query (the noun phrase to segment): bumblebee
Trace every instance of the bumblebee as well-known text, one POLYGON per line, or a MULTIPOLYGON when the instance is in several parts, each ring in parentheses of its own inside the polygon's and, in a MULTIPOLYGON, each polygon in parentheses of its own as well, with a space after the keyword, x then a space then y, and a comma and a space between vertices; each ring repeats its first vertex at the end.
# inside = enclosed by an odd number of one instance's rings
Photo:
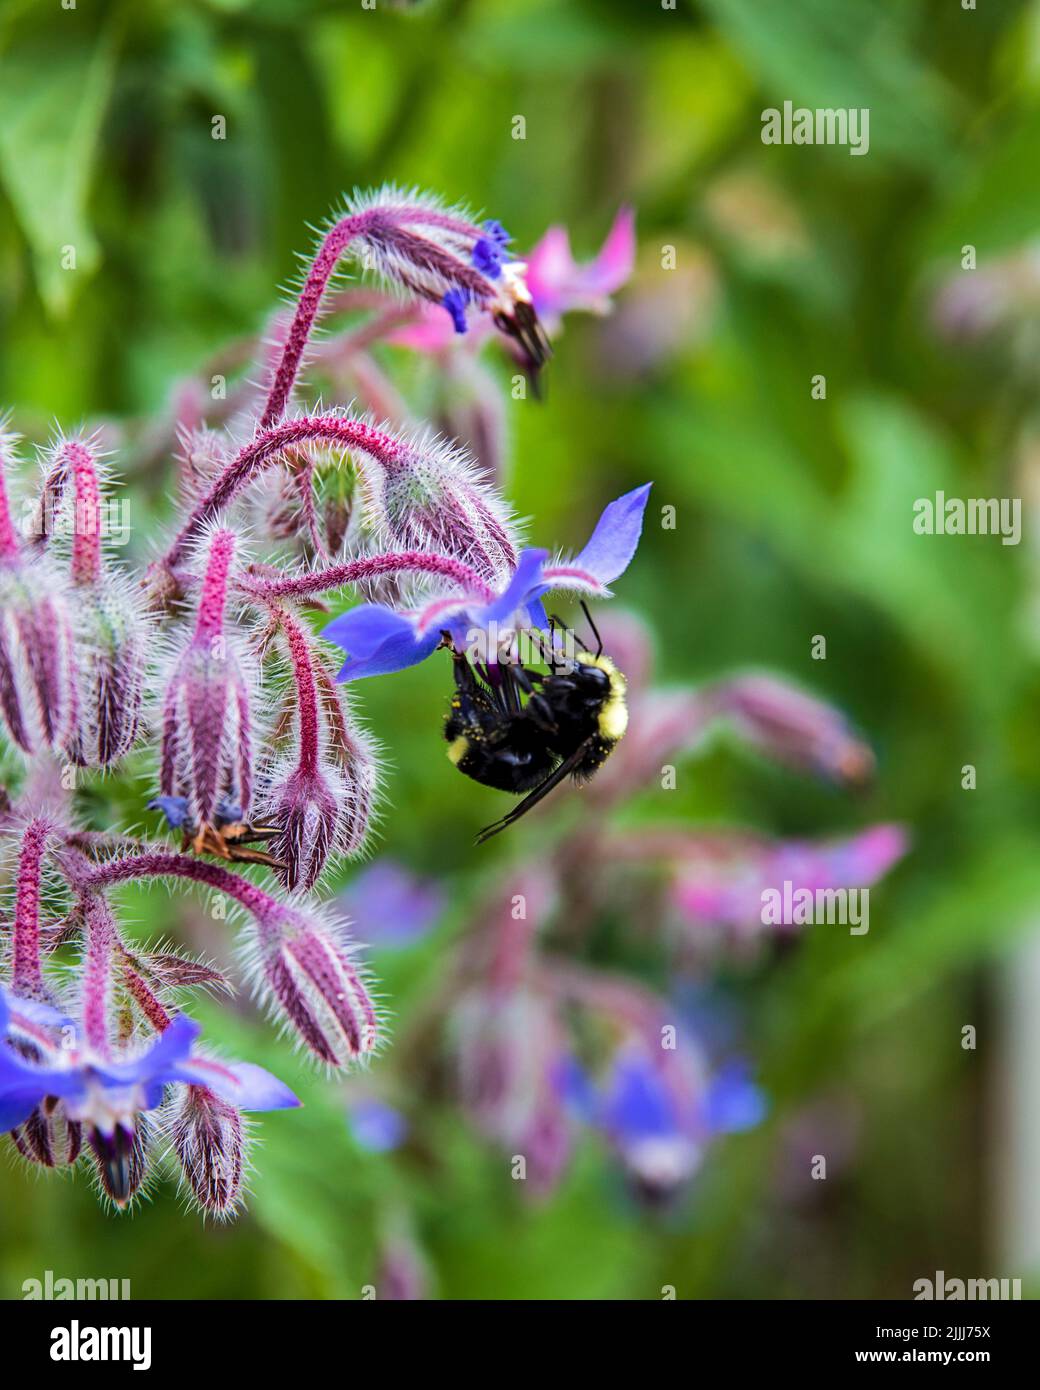
POLYGON ((476 842, 482 843, 519 820, 569 775, 578 785, 587 782, 603 764, 627 729, 626 679, 603 651, 597 635, 597 652, 580 651, 573 662, 561 663, 551 646, 546 656, 548 674, 517 664, 472 665, 463 655, 453 652, 455 688, 444 729, 449 758, 461 772, 485 786, 525 796, 511 812, 480 832, 476 842))

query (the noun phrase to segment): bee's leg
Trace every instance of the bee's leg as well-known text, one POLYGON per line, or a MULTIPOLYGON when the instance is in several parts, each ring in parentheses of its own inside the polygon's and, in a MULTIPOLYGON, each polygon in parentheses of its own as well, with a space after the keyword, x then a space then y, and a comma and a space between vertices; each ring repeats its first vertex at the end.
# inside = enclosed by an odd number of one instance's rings
POLYGON ((558 733, 558 727, 552 707, 542 694, 532 694, 525 708, 525 713, 538 728, 550 733, 558 733))
POLYGON ((597 644, 596 654, 597 658, 601 656, 603 651, 603 641, 588 608, 587 604, 583 598, 580 604, 583 613, 595 640, 597 644))
POLYGON ((467 658, 457 653, 453 653, 453 672, 456 685, 460 690, 471 694, 481 689, 473 668, 467 658))
POLYGON ((275 869, 283 869, 287 867, 284 862, 265 852, 241 846, 231 846, 228 850, 228 858, 233 862, 260 864, 275 869))

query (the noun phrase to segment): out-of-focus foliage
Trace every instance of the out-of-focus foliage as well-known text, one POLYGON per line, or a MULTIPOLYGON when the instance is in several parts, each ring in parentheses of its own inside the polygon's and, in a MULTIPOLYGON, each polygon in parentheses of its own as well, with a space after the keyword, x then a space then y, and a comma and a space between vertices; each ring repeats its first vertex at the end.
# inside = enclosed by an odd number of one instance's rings
MULTIPOLYGON (((771 1106, 764 1126, 716 1146, 685 1205, 657 1216, 633 1205, 600 1148, 586 1142, 561 1192, 536 1207, 455 1111, 430 1110, 416 1142, 391 1155, 363 1152, 347 1128, 347 1095, 291 1060, 246 1010, 204 1009, 207 1031, 291 1081, 307 1109, 264 1118, 262 1166, 249 1216, 230 1229, 207 1228, 166 1200, 119 1221, 101 1216, 85 1186, 0 1172, 0 1290, 9 1297, 47 1268, 64 1275, 129 1277, 137 1297, 356 1297, 375 1278, 379 1247, 407 1212, 440 1296, 519 1298, 706 1296, 909 1296, 912 1280, 939 1268, 983 1274, 990 1254, 980 1163, 996 1014, 985 967, 1020 940, 1040 893, 1036 507, 1040 505, 1039 304, 1025 297, 982 339, 952 333, 934 307, 970 243, 982 267, 1040 236, 1040 7, 856 0, 708 0, 671 9, 601 0, 441 0, 369 10, 321 0, 81 0, 76 8, 13 2, 0 6, 0 392, 24 434, 43 440, 53 420, 115 420, 130 471, 131 545, 144 556, 167 515, 167 461, 147 449, 175 382, 262 325, 309 235, 343 190, 391 179, 469 199, 506 223, 522 250, 558 221, 589 255, 622 201, 638 208, 639 267, 610 320, 570 320, 548 374, 547 400, 510 401, 511 493, 538 538, 579 545, 605 501, 653 477, 655 505, 677 508, 675 531, 651 524, 623 596, 655 629, 663 677, 681 683, 750 663, 784 673, 846 709, 878 750, 877 780, 859 801, 765 766, 721 743, 680 771, 677 791, 648 790, 629 818, 750 826, 775 835, 825 835, 896 820, 914 837, 909 858, 873 896, 869 936, 810 931, 796 948, 722 975, 771 1106), (912 502, 935 494, 1024 497, 1025 542, 915 536, 912 502), (871 107, 871 151, 762 145, 760 112, 783 104, 871 107), (808 1179, 814 1153, 832 1155, 826 1184, 808 1179), (961 1050, 962 1024, 979 1025, 980 1052, 961 1050), (978 768, 978 790, 961 790, 963 765, 978 768), (827 637, 826 661, 810 659, 814 634, 827 637), (826 400, 812 399, 813 375, 826 376, 826 400)), ((457 777, 442 754, 446 672, 432 662, 363 691, 372 726, 393 757, 380 850, 442 880, 451 906, 433 935, 373 959, 400 1029, 438 991, 440 963, 470 908, 546 825, 535 818, 478 852, 472 834, 500 813, 500 799, 457 777)), ((143 925, 199 938, 192 897, 151 893, 133 904, 143 925)), ((128 824, 140 815, 140 784, 127 780, 95 791, 128 824)), ((428 382, 402 351, 398 365, 421 407, 428 382)))

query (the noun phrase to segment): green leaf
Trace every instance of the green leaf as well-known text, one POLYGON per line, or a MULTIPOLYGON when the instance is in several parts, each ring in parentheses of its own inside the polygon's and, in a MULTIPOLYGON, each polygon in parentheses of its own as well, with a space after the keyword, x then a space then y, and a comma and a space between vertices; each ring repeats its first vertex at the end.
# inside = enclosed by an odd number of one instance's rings
POLYGON ((789 99, 796 106, 870 109, 870 151, 881 159, 933 167, 948 149, 953 102, 950 90, 935 71, 922 65, 914 56, 898 10, 870 0, 787 0, 782 4, 764 4, 759 0, 706 0, 706 10, 755 72, 776 103, 789 99))
POLYGON ((39 291, 51 317, 63 317, 68 311, 78 288, 97 266, 101 255, 87 216, 86 206, 101 124, 112 86, 116 47, 114 27, 110 24, 94 45, 80 40, 64 46, 54 43, 55 26, 10 44, 3 55, 3 80, 0 84, 0 177, 30 247, 39 291), (76 268, 68 267, 71 247, 76 268))

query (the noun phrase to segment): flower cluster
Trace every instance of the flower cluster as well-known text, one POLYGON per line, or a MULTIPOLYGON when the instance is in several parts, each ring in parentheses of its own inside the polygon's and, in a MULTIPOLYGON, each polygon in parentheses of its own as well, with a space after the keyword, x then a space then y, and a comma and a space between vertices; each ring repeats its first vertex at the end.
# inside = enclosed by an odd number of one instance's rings
MULTIPOLYGON (((543 299, 554 332, 568 308, 604 312, 606 294, 624 278, 626 252, 613 236, 608 266, 593 270, 536 250, 531 281, 502 224, 390 186, 352 199, 323 235, 291 311, 267 325, 258 385, 236 385, 226 410, 186 382, 175 390, 180 482, 176 522, 142 574, 113 542, 114 479, 97 435, 62 436, 43 449, 35 485, 11 430, 0 428, 0 722, 6 747, 0 819, 12 903, 0 926, 0 1122, 25 1160, 47 1168, 89 1163, 110 1202, 125 1208, 168 1153, 200 1209, 226 1218, 239 1207, 247 1165, 245 1112, 295 1106, 290 1090, 256 1065, 223 1061, 198 1046, 199 1025, 184 1011, 186 990, 234 988, 223 972, 159 946, 130 940, 118 917, 119 884, 185 881, 228 901, 242 919, 241 956, 257 1000, 305 1051, 332 1070, 366 1060, 380 1044, 383 1025, 346 918, 319 898, 329 868, 364 851, 380 797, 380 752, 359 722, 347 678, 402 666, 469 621, 545 621, 539 599, 554 584, 601 594, 634 552, 646 490, 614 504, 587 550, 570 566, 549 565, 547 551, 524 551, 494 468, 465 448, 465 438, 416 427, 371 354, 374 344, 403 342, 439 361, 475 361, 480 344, 497 335, 532 382, 551 354, 537 300, 543 299), (97 827, 87 812, 99 778, 123 768, 152 780, 129 822, 152 833, 97 827), (368 411, 303 406, 299 375, 307 361, 360 399, 368 411), (352 589, 364 601, 328 632, 352 651, 343 670, 310 618, 324 596, 352 589), (374 276, 366 287, 333 288, 340 266, 352 261, 374 276), (315 327, 326 310, 348 315, 349 326, 316 342, 315 327), (435 347, 421 340, 433 314, 449 336, 435 347)), ((168 446, 161 429, 150 437, 159 455, 168 446)))

